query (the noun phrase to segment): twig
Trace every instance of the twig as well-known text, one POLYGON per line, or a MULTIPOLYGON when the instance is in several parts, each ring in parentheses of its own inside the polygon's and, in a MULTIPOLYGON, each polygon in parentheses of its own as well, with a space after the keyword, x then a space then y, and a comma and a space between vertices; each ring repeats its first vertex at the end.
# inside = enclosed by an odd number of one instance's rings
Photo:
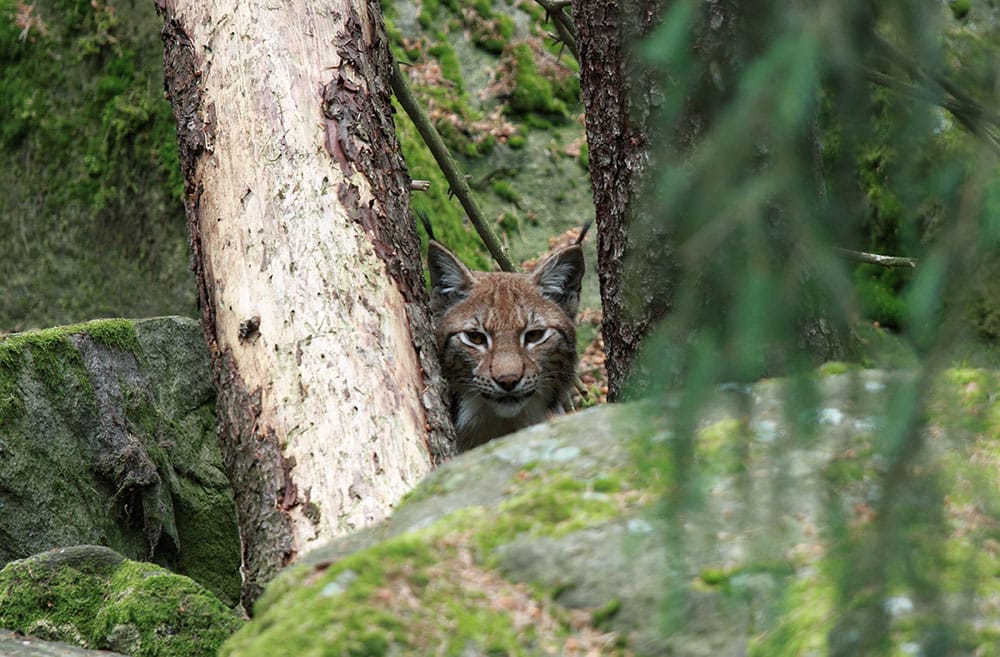
POLYGON ((473 198, 466 177, 462 175, 438 132, 413 94, 401 73, 398 63, 394 61, 391 79, 391 87, 401 105, 413 122, 447 180, 452 191, 461 203, 474 227, 495 260, 503 271, 512 272, 517 270, 493 230, 485 220, 473 198))
POLYGON ((577 39, 577 34, 575 26, 570 19, 569 15, 562 10, 571 4, 565 0, 536 0, 536 2, 546 10, 547 17, 552 20, 558 34, 559 40, 568 47, 576 60, 580 61, 577 39))
POLYGON ((863 252, 840 248, 834 248, 837 252, 852 261, 889 267, 906 267, 915 268, 918 263, 915 259, 905 257, 891 256, 863 252))
POLYGON ((411 179, 410 184, 410 189, 413 191, 428 191, 430 186, 430 180, 411 179))

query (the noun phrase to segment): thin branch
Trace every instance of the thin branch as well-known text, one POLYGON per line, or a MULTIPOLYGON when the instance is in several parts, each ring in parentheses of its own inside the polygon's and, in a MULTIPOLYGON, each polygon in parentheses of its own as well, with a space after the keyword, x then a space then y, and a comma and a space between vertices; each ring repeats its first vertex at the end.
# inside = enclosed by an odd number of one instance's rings
POLYGON ((577 33, 576 28, 568 14, 564 12, 564 8, 570 5, 570 2, 563 0, 536 0, 536 2, 546 10, 546 15, 553 23, 557 31, 559 40, 568 47, 576 60, 580 61, 577 39, 577 33))
POLYGON ((447 180, 452 191, 461 203, 474 227, 494 259, 503 271, 513 272, 517 270, 496 235, 484 218, 474 200, 466 178, 459 170, 438 132, 414 95, 402 75, 397 62, 394 61, 391 79, 391 87, 401 105, 413 122, 447 180))
POLYGON ((852 261, 889 267, 904 267, 915 268, 917 265, 917 261, 911 258, 894 256, 889 256, 863 252, 840 248, 836 248, 835 251, 852 261))

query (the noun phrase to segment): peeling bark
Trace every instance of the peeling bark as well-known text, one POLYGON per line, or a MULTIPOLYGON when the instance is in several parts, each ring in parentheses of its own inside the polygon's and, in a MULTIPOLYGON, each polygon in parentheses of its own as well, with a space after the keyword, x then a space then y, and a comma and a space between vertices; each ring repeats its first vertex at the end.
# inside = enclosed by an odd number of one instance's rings
POLYGON ((409 179, 395 138, 389 92, 389 52, 377 2, 286 3, 174 0, 155 0, 164 19, 165 79, 177 122, 186 205, 203 331, 210 349, 218 392, 219 435, 228 472, 235 490, 244 554, 244 602, 248 607, 276 571, 323 540, 378 521, 432 467, 455 452, 433 340, 416 235, 408 209, 409 179))

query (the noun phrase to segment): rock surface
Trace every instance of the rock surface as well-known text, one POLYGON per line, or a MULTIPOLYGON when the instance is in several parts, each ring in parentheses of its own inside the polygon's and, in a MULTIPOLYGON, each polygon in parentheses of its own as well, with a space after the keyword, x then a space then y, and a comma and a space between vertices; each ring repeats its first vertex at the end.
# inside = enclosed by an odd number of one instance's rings
POLYGON ((988 551, 1000 516, 995 475, 1000 458, 1000 376, 989 372, 956 369, 938 377, 931 403, 915 408, 916 376, 830 366, 797 381, 769 381, 717 390, 691 415, 678 401, 598 407, 490 443, 439 468, 405 499, 388 522, 314 551, 272 583, 255 608, 255 618, 223 646, 220 655, 348 654, 353 655, 658 655, 711 656, 833 654, 863 654, 873 636, 864 623, 874 618, 898 654, 929 654, 943 641, 964 653, 988 654, 1000 628, 994 608, 1000 589, 988 551), (928 417, 922 430, 908 433, 899 409, 909 406, 928 417))
POLYGON ((59 642, 46 641, 21 635, 5 630, 0 630, 0 655, 7 657, 125 657, 118 653, 86 649, 59 642))
POLYGON ((197 322, 186 318, 169 317, 138 321, 108 320, 8 336, 0 340, 0 564, 56 547, 83 544, 105 545, 135 560, 150 560, 197 580, 232 605, 238 598, 240 553, 234 506, 215 437, 214 397, 207 354, 197 322))
MULTIPOLYGON (((220 643, 241 625, 241 619, 203 587, 186 577, 174 574, 156 565, 131 561, 111 550, 97 546, 75 546, 50 551, 8 564, 0 571, 0 626, 14 629, 23 634, 48 640, 68 642, 86 648, 112 649, 136 657, 209 657, 214 655, 220 643)), ((49 654, 81 654, 61 652, 62 647, 48 646, 49 654)))

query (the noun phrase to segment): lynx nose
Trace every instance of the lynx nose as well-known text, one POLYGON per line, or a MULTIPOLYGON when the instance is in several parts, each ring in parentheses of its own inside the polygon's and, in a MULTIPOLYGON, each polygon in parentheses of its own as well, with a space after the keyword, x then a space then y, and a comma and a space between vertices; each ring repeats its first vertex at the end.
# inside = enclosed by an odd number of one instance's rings
POLYGON ((520 381, 521 377, 515 374, 505 374, 494 378, 494 381, 502 388, 506 391, 509 392, 513 391, 520 381))

